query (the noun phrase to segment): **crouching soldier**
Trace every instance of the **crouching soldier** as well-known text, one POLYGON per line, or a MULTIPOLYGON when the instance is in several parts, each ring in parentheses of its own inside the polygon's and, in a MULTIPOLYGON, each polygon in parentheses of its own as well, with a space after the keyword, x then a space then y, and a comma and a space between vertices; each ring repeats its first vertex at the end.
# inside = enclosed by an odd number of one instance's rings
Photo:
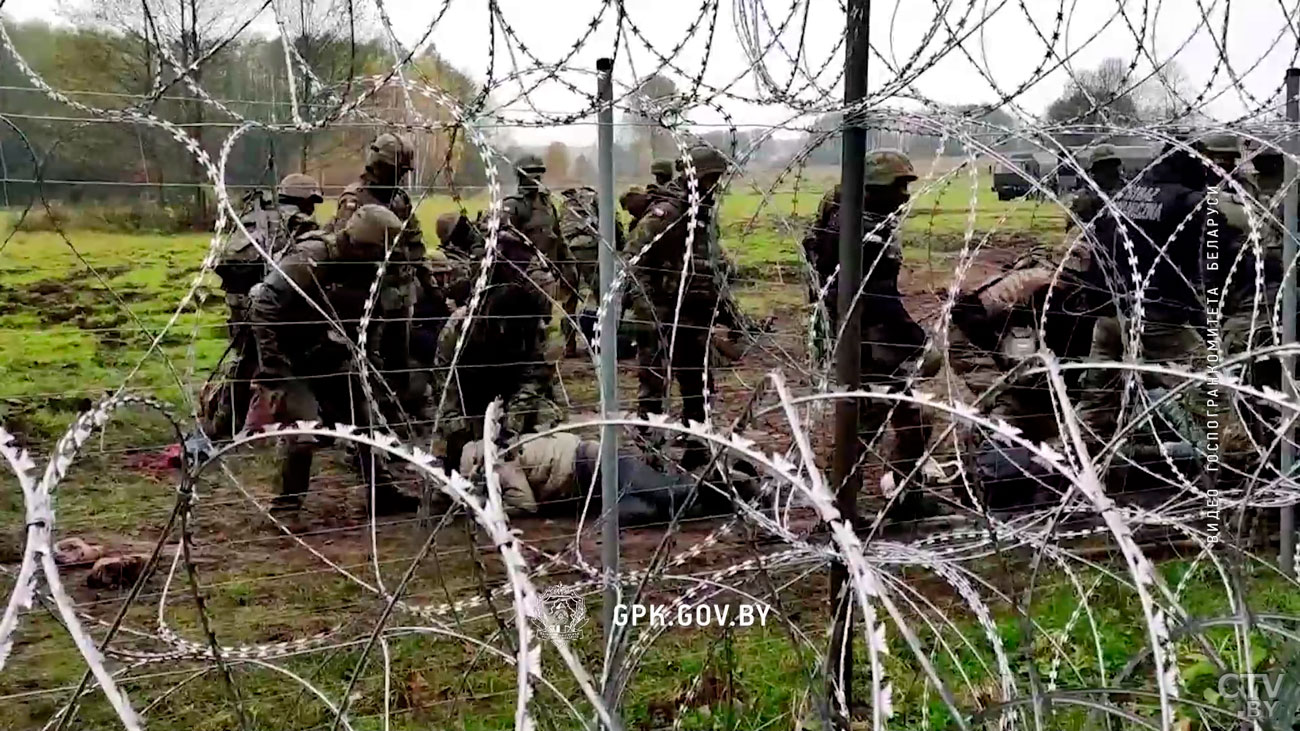
MULTIPOLYGON (((250 429, 277 422, 315 421, 368 428, 374 406, 366 402, 354 351, 359 338, 356 331, 385 247, 403 230, 401 219, 380 205, 363 205, 337 233, 305 235, 279 261, 280 268, 251 290, 249 313, 259 361, 247 422, 250 429), (328 321, 320 312, 330 313, 328 321)), ((289 436, 282 441, 279 462, 279 493, 273 501, 273 510, 297 512, 308 490, 314 452, 320 443, 312 436, 289 436)), ((375 512, 388 513, 415 510, 418 500, 398 491, 380 456, 361 446, 352 452, 353 467, 373 489, 375 512)), ((367 358, 378 371, 379 358, 369 353, 367 358)), ((383 392, 381 382, 373 390, 379 397, 383 392)), ((371 337, 369 344, 380 343, 380 337, 371 337)), ((383 323, 371 323, 380 330, 383 323)))

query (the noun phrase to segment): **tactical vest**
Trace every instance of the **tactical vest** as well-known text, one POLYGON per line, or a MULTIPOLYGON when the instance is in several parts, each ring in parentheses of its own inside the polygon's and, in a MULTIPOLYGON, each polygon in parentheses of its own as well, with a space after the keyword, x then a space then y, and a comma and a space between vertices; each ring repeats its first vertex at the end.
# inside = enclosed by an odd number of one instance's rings
POLYGON ((527 237, 541 254, 554 263, 558 255, 558 243, 555 239, 554 231, 557 220, 556 212, 548 197, 515 195, 507 198, 505 209, 512 225, 527 237))
MULTIPOLYGON (((861 264, 868 281, 895 281, 902 262, 901 242, 897 230, 897 220, 887 221, 887 215, 864 212, 862 224, 863 243, 861 264)), ((823 277, 829 276, 839 262, 840 212, 839 186, 822 200, 818 224, 814 229, 811 243, 815 250, 807 252, 817 263, 819 274, 823 277)))
MULTIPOLYGON (((680 284, 680 271, 684 260, 690 205, 684 198, 661 199, 650 206, 645 218, 661 218, 670 226, 652 246, 641 261, 642 270, 639 276, 652 296, 674 298, 680 284)), ((711 243, 713 228, 711 220, 713 210, 701 206, 697 210, 694 222, 694 234, 690 241, 692 274, 686 282, 687 291, 708 295, 717 293, 717 283, 711 243)))
POLYGON ((254 240, 275 260, 292 244, 294 236, 315 226, 314 222, 295 205, 268 206, 265 195, 259 194, 251 197, 255 206, 241 218, 241 223, 248 232, 249 238, 237 232, 228 240, 220 261, 214 270, 222 280, 222 287, 226 294, 226 301, 236 319, 241 319, 248 302, 248 294, 253 286, 264 279, 271 269, 254 244, 254 240))
POLYGON ((569 246, 571 252, 579 259, 588 259, 593 257, 579 255, 579 251, 585 254, 596 251, 599 245, 598 223, 593 220, 594 216, 588 214, 587 210, 566 207, 561 223, 561 232, 569 246))
POLYGON ((1130 308, 1138 295, 1143 298, 1145 311, 1155 319, 1181 321, 1201 308, 1198 289, 1201 281, 1201 257, 1199 241, 1204 227, 1204 205, 1200 209, 1201 215, 1189 217, 1199 201, 1199 193, 1181 183, 1157 179, 1136 181, 1115 197, 1116 215, 1103 216, 1096 223, 1097 239, 1110 259, 1109 265, 1115 275, 1110 285, 1119 293, 1128 294, 1121 302, 1130 308), (1148 281, 1144 292, 1133 292, 1133 272, 1123 233, 1131 244, 1137 260, 1137 273, 1148 281), (1119 226, 1128 227, 1121 233, 1119 226))

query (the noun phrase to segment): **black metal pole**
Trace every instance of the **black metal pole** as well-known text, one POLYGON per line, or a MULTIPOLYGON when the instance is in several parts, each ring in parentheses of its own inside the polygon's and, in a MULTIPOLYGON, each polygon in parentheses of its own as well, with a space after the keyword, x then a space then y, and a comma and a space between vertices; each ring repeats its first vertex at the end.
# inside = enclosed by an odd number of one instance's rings
MULTIPOLYGON (((1289 266, 1297 253, 1297 191, 1294 184, 1297 168, 1291 157, 1284 157, 1286 189, 1284 219, 1286 230, 1283 242, 1283 263, 1289 266)), ((1295 549, 1296 543, 1295 506, 1282 507, 1280 519, 1280 569, 1289 578, 1295 577, 1295 549)), ((1297 338, 1297 282, 1291 273, 1283 283, 1283 345, 1293 345, 1297 338)), ((1300 69, 1288 68, 1285 77, 1286 101, 1285 112, 1288 123, 1300 122, 1300 69)), ((1282 443, 1281 458, 1282 475, 1291 480, 1296 461, 1295 426, 1292 422, 1282 443)), ((1297 395, 1295 383, 1292 377, 1295 372, 1295 356, 1283 356, 1283 370, 1287 375, 1283 382, 1287 394, 1294 399, 1297 395)), ((1288 153, 1295 150, 1294 141, 1289 139, 1286 143, 1288 153)))
MULTIPOLYGON (((866 134, 857 105, 866 97, 870 0, 848 0, 846 24, 845 105, 849 111, 845 114, 842 141, 838 296, 837 309, 843 323, 836 356, 836 382, 844 390, 858 390, 860 382, 861 310, 853 304, 861 282, 862 222, 866 134)), ((830 651, 830 703, 836 728, 847 731, 850 720, 847 713, 839 713, 841 691, 848 711, 852 709, 853 653, 853 605, 846 567, 838 561, 831 570, 831 603, 834 620, 830 651)), ((856 399, 839 399, 835 409, 835 443, 832 477, 837 490, 837 506, 843 518, 856 524, 858 495, 862 479, 856 467, 859 455, 859 405, 856 399)))

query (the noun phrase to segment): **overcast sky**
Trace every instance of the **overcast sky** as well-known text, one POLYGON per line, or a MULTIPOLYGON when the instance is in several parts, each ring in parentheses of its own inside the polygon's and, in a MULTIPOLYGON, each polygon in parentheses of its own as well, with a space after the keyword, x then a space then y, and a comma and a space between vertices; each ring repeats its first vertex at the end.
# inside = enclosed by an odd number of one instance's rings
MULTIPOLYGON (((895 105, 988 103, 1013 90, 1030 81, 1049 50, 1044 40, 1055 37, 1048 69, 1066 59, 1072 69, 1092 68, 1105 58, 1138 59, 1142 75, 1168 60, 1178 63, 1194 96, 1208 88, 1206 111, 1226 122, 1275 97, 1286 68, 1296 62, 1296 0, 1163 0, 1118 2, 1111 0, 1023 0, 1031 16, 1027 17, 1018 0, 877 0, 872 3, 871 40, 880 55, 870 59, 870 89, 896 89, 895 105), (900 87, 897 70, 906 67, 913 79, 900 87), (1058 10, 1066 19, 1057 29, 1058 10)), ((497 26, 495 80, 537 65, 520 50, 520 44, 546 65, 561 62, 598 17, 595 29, 569 62, 573 69, 534 88, 524 101, 511 102, 506 112, 517 117, 536 117, 529 105, 546 114, 567 114, 583 108, 585 102, 562 82, 593 90, 595 59, 612 54, 618 41, 616 80, 625 85, 661 66, 655 52, 671 56, 674 67, 665 72, 683 89, 695 80, 729 93, 699 90, 717 109, 701 104, 689 114, 697 123, 723 123, 727 117, 739 126, 788 124, 806 106, 814 113, 836 107, 843 94, 836 75, 843 64, 841 0, 724 0, 701 7, 701 0, 627 0, 624 33, 620 35, 616 11, 599 0, 500 0, 499 6, 516 39, 497 26), (775 92, 760 85, 760 71, 746 52, 742 34, 764 49, 762 69, 782 94, 789 87, 796 102, 777 101, 775 92), (772 26, 787 26, 774 37, 772 26)), ((491 28, 487 0, 452 0, 425 43, 478 81, 487 79, 491 28)), ((434 0, 390 0, 385 5, 399 43, 418 44, 443 4, 434 0)), ((1067 83, 1069 71, 1059 68, 1022 90, 1012 101, 1018 114, 1040 115, 1067 83)), ((595 127, 589 125, 510 131, 516 139, 529 145, 556 138, 575 145, 595 144, 595 127)), ((56 0, 3 0, 0 9, 12 18, 56 20, 56 0)), ((503 104, 520 95, 520 83, 507 81, 493 95, 503 104)), ((274 27, 268 13, 254 26, 265 33, 274 27)), ((523 83, 532 87, 539 74, 525 74, 523 83)), ((373 1, 368 12, 379 18, 373 1)))

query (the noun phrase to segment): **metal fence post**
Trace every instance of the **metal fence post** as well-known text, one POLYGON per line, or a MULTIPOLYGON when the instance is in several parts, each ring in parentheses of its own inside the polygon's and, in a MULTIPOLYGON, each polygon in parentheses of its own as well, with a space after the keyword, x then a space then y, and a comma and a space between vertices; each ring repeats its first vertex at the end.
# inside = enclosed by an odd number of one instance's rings
MULTIPOLYGON (((605 699, 611 706, 611 715, 615 715, 612 706, 617 693, 613 679, 619 655, 616 629, 613 624, 614 610, 621 597, 621 588, 617 583, 619 568, 618 477, 618 427, 607 423, 601 429, 600 460, 603 523, 602 555, 605 584, 603 613, 605 638, 605 699)), ((598 116, 599 218, 600 239, 599 256, 599 282, 602 301, 607 297, 617 273, 613 151, 613 133, 612 84, 613 58, 602 58, 597 61, 599 106, 598 116)), ((617 377, 619 303, 616 298, 608 302, 601 324, 600 343, 600 369, 601 413, 603 420, 612 418, 618 414, 617 377)))
MULTIPOLYGON (((842 142, 838 295, 838 310, 843 324, 836 360, 836 380, 839 388, 856 391, 860 384, 861 312, 853 303, 861 281, 862 224, 866 133, 856 106, 866 97, 870 0, 848 0, 846 18, 845 103, 850 111, 845 115, 842 142)), ((833 629, 830 647, 830 705, 835 726, 847 731, 851 719, 834 712, 838 705, 836 687, 840 688, 849 711, 852 707, 853 654, 853 607, 846 566, 838 561, 832 566, 830 587, 833 618, 833 629)), ((859 404, 855 399, 839 399, 835 408, 835 439, 832 477, 837 489, 837 506, 843 519, 856 523, 861 476, 857 467, 858 455, 859 404)))
MULTIPOLYGON (((1293 182, 1297 173, 1297 166, 1291 157, 1285 157, 1284 184, 1288 186, 1285 198, 1284 224, 1287 230, 1283 240, 1283 261, 1287 266, 1294 260, 1297 252, 1297 190, 1293 182)), ((1294 505, 1282 508, 1280 526, 1280 566, 1285 576, 1294 576, 1294 563, 1296 538, 1294 505)), ((1295 279, 1287 279, 1283 284, 1283 341, 1286 346, 1296 344, 1297 284, 1295 279)), ((1286 106, 1285 110, 1287 122, 1294 123, 1300 120, 1300 69, 1289 68, 1285 77, 1286 106)), ((1282 443, 1281 467, 1284 478, 1289 479, 1296 460, 1295 429, 1293 421, 1282 443)), ((1293 401, 1298 397, 1294 380, 1295 368, 1295 356, 1288 354, 1282 358, 1285 392, 1293 401)), ((1295 139, 1288 128, 1288 136, 1284 142, 1287 152, 1294 155, 1297 147, 1295 139)))

